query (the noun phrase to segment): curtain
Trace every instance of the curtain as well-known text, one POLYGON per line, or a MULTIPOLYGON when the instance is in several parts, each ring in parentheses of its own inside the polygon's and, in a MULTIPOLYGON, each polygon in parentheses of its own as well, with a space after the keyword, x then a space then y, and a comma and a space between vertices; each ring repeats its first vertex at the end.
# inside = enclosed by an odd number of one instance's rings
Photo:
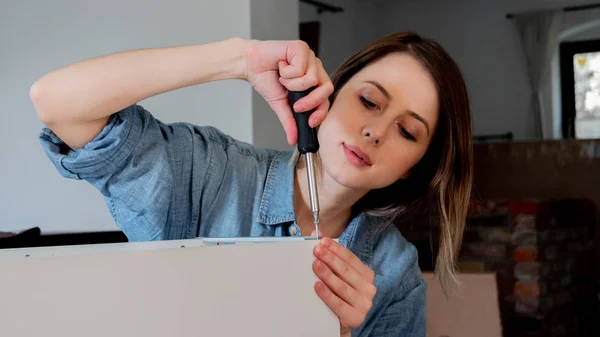
POLYGON ((551 93, 551 63, 557 47, 559 36, 562 26, 563 14, 563 10, 548 10, 544 11, 531 12, 514 15, 514 21, 519 32, 524 54, 527 62, 528 75, 532 92, 531 103, 532 107, 534 128, 536 134, 539 138, 547 139, 552 137, 552 105, 547 103, 552 102, 551 93))

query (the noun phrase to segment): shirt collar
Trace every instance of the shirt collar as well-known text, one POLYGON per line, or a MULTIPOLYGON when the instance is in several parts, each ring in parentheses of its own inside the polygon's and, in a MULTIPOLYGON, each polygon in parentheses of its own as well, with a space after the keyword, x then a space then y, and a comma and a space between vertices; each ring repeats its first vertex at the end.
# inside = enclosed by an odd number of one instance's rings
MULTIPOLYGON (((278 152, 272 160, 266 179, 265 186, 260 204, 257 221, 266 225, 279 225, 286 222, 295 222, 294 197, 293 193, 294 189, 295 167, 296 161, 292 161, 293 151, 278 152)), ((373 246, 374 235, 373 231, 377 226, 368 215, 361 213, 353 218, 338 240, 344 246, 348 248, 364 262, 368 264, 372 261, 373 246)))

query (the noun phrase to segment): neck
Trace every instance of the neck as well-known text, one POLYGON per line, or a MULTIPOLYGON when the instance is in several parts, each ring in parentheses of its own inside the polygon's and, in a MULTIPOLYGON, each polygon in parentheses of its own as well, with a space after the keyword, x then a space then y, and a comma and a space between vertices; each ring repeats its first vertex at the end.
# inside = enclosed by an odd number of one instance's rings
MULTIPOLYGON (((315 162, 316 168, 316 176, 319 205, 319 229, 321 235, 336 238, 340 236, 347 226, 351 218, 351 208, 359 199, 365 195, 367 191, 352 189, 341 185, 328 175, 322 167, 321 162, 318 158, 315 162)), ((302 156, 298 162, 295 172, 295 178, 294 199, 296 218, 296 222, 300 227, 304 236, 310 235, 314 230, 313 214, 310 208, 309 188, 307 177, 307 170, 304 156, 302 156)))

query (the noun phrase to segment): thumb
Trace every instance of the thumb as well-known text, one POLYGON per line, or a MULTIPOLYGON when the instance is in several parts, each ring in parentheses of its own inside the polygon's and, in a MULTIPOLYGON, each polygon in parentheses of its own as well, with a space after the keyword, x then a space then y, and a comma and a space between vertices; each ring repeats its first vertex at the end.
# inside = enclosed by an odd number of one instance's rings
POLYGON ((293 113, 287 102, 287 98, 285 98, 268 103, 277 116, 286 134, 286 137, 289 145, 295 145, 297 142, 298 133, 297 129, 296 122, 292 114, 293 113))

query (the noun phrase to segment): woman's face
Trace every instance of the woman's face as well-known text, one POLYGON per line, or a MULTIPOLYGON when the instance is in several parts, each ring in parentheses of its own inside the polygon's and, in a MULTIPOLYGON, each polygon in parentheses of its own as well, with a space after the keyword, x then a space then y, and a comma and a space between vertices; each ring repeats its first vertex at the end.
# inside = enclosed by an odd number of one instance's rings
POLYGON ((320 157, 327 175, 346 187, 369 190, 386 187, 399 179, 408 177, 409 171, 425 155, 438 122, 438 97, 436 87, 430 75, 418 61, 410 55, 395 53, 387 56, 367 66, 350 79, 339 92, 327 116, 320 126, 318 134, 320 145, 320 157))

